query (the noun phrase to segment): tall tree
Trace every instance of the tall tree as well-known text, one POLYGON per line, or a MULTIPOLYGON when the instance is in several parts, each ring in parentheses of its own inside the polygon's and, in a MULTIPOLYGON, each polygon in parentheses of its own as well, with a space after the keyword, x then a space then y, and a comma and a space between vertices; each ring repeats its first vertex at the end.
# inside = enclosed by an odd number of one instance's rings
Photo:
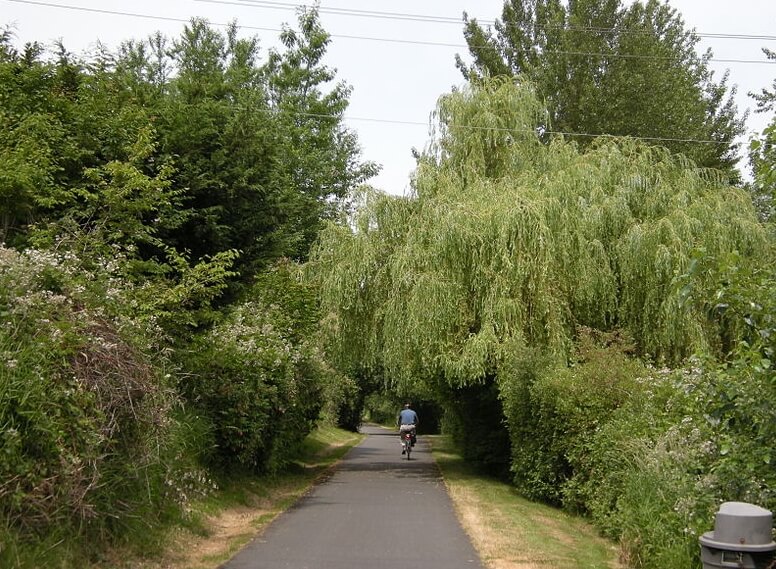
POLYGON ((344 81, 335 82, 336 70, 326 66, 323 61, 331 36, 321 27, 317 8, 303 8, 299 14, 299 31, 286 27, 281 34, 284 51, 271 51, 264 72, 267 78, 271 104, 279 120, 283 141, 286 170, 293 188, 288 204, 293 213, 288 217, 287 230, 296 240, 296 256, 304 255, 320 229, 322 219, 331 219, 350 190, 377 174, 379 167, 371 162, 359 163, 360 150, 356 136, 346 128, 342 117, 348 106, 351 89, 344 81))
POLYGON ((27 44, 21 52, 12 47, 13 34, 7 30, 0 35, 0 241, 15 244, 22 244, 26 238, 26 229, 30 224, 40 220, 51 210, 73 202, 69 187, 78 171, 77 165, 83 154, 71 127, 76 108, 76 95, 82 71, 61 48, 55 61, 45 60, 43 47, 37 43, 27 44))
MULTIPOLYGON (((152 158, 156 144, 156 133, 147 104, 137 97, 116 71, 110 55, 103 53, 92 62, 78 61, 61 46, 52 60, 38 44, 28 44, 20 54, 9 46, 10 35, 6 34, 4 48, 0 49, 0 98, 4 102, 0 111, 0 221, 0 239, 17 246, 25 246, 33 225, 51 235, 57 233, 56 225, 66 219, 84 224, 83 229, 90 231, 110 218, 117 241, 132 247, 152 234, 150 222, 161 214, 148 204, 172 197, 165 191, 144 191, 144 183, 166 169, 162 178, 170 176, 169 167, 152 158), (117 184, 125 188, 110 196, 117 184)), ((156 229, 165 225, 157 219, 156 229)))
POLYGON ((501 20, 496 20, 493 30, 483 28, 477 21, 466 16, 464 34, 474 63, 467 65, 459 55, 456 61, 465 77, 511 75, 523 77, 535 84, 549 111, 547 129, 574 134, 579 145, 587 146, 595 135, 618 135, 640 137, 688 157, 700 166, 718 168, 733 176, 738 146, 734 139, 745 130, 733 101, 735 88, 728 88, 726 75, 717 83, 708 67, 710 51, 699 57, 695 49, 700 38, 692 31, 688 31, 678 12, 659 0, 637 1, 625 7, 621 0, 505 0, 501 20))
MULTIPOLYGON (((331 353, 349 365, 355 360, 386 370, 386 376, 411 383, 421 380, 457 387, 491 377, 522 346, 540 347, 565 358, 577 325, 605 330, 626 328, 636 340, 640 351, 659 360, 678 361, 697 349, 724 350, 722 325, 709 322, 709 312, 684 308, 675 278, 685 272, 699 249, 714 257, 738 250, 744 258, 757 257, 766 249, 766 237, 746 193, 726 185, 722 177, 700 173, 664 150, 633 141, 603 141, 582 153, 573 145, 557 139, 543 145, 533 128, 543 112, 533 92, 502 77, 478 83, 440 99, 436 116, 444 123, 417 168, 415 200, 370 200, 354 228, 333 226, 323 233, 310 269, 321 278, 323 304, 333 341, 331 353)), ((699 274, 693 285, 706 291, 711 285, 699 274)))
MULTIPOLYGON (((160 112, 161 153, 176 162, 179 188, 186 192, 189 221, 169 235, 177 247, 189 249, 195 258, 232 248, 242 250, 241 263, 249 274, 279 256, 304 258, 323 218, 330 216, 332 207, 341 203, 347 192, 376 173, 374 165, 361 163, 357 137, 344 127, 343 114, 348 105, 349 87, 339 82, 328 93, 324 89, 336 75, 322 63, 330 37, 320 26, 317 10, 301 10, 298 31, 287 27, 280 36, 285 49, 271 52, 261 65, 257 38, 239 38, 236 24, 223 35, 198 19, 191 23, 169 51, 176 74, 170 79, 160 112)), ((165 67, 155 62, 154 70, 165 67)))
MULTIPOLYGON (((753 191, 755 204, 762 218, 766 220, 774 220, 776 215, 776 78, 770 90, 763 88, 760 93, 750 93, 755 99, 757 103, 756 113, 774 113, 772 119, 759 138, 754 139, 750 145, 749 157, 754 176, 753 191)), ((776 60, 776 52, 764 48, 764 52, 769 59, 776 60)))
POLYGON ((57 223, 64 219, 89 231, 107 222, 111 236, 146 262, 178 254, 196 263, 230 251, 240 251, 238 268, 245 281, 279 257, 304 258, 324 219, 333 217, 344 206, 349 192, 377 172, 376 165, 362 162, 356 136, 343 125, 350 89, 323 63, 330 37, 321 26, 316 9, 300 11, 298 29, 285 28, 281 37, 284 47, 261 60, 257 37, 242 37, 235 23, 222 32, 195 18, 177 39, 169 40, 158 34, 145 41, 128 41, 115 56, 103 49, 93 57, 76 60, 62 48, 50 58, 34 43, 20 53, 13 48, 10 31, 0 36, 0 239, 24 246, 32 223, 49 228, 37 241, 57 236, 57 223))
POLYGON ((258 45, 256 39, 238 39, 236 26, 231 26, 225 35, 213 29, 204 20, 193 20, 167 51, 167 64, 176 72, 163 88, 166 92, 159 105, 160 154, 175 164, 177 172, 175 187, 183 191, 185 222, 164 236, 177 249, 190 251, 195 259, 233 248, 241 250, 243 263, 252 264, 260 258, 273 258, 284 251, 274 245, 278 218, 283 215, 277 197, 284 182, 276 174, 281 149, 276 147, 277 131, 268 109, 266 93, 259 76, 258 45))

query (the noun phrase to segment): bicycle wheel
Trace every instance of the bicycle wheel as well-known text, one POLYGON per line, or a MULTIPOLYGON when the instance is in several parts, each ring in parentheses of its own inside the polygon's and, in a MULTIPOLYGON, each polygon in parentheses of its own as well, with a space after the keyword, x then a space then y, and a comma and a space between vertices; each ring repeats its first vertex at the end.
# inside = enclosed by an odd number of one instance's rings
POLYGON ((404 442, 406 451, 407 460, 409 461, 412 448, 411 441, 411 437, 408 435, 404 442))

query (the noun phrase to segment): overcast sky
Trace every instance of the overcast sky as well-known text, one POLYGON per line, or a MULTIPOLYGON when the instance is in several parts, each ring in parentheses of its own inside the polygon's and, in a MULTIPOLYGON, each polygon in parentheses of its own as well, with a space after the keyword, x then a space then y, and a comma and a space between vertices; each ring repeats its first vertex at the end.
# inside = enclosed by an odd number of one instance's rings
MULTIPOLYGON (((454 63, 455 53, 467 54, 460 21, 463 10, 486 23, 500 16, 503 0, 394 0, 386 3, 373 0, 321 0, 321 20, 332 37, 325 64, 338 70, 338 77, 353 87, 347 123, 358 134, 364 158, 384 165, 382 172, 371 184, 393 194, 408 192, 409 176, 414 166, 411 148, 423 149, 428 139, 428 120, 438 97, 463 81, 454 63), (394 14, 390 17, 369 17, 353 15, 353 11, 369 11, 394 14), (351 11, 350 15, 331 13, 337 9, 351 11), (433 18, 410 18, 411 14, 433 18)), ((264 50, 277 45, 278 32, 284 23, 295 25, 294 7, 303 0, 57 0, 0 0, 0 25, 13 24, 18 44, 35 40, 48 44, 60 38, 68 50, 79 54, 99 41, 113 49, 123 40, 144 38, 158 30, 169 36, 177 36, 185 20, 199 15, 218 25, 236 19, 247 34, 259 36, 264 50)), ((776 37, 776 0, 669 0, 682 15, 687 26, 702 34, 750 35, 776 37)), ((723 61, 711 63, 718 79, 729 68, 731 83, 738 86, 738 107, 741 112, 754 107, 746 92, 768 88, 776 77, 776 65, 723 61)), ((761 47, 776 50, 775 39, 702 38, 702 48, 711 47, 717 60, 765 60, 761 47)), ((770 117, 750 114, 749 131, 761 131, 770 117)), ((683 133, 666 133, 666 137, 680 137, 683 133)))

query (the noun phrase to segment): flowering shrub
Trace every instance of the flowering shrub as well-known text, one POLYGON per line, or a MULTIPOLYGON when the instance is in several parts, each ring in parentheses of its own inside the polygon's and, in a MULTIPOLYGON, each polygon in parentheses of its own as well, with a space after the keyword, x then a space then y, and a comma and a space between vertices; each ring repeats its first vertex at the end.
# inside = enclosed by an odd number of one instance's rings
POLYGON ((609 536, 621 538, 624 552, 634 567, 696 567, 698 563, 698 536, 711 528, 718 505, 724 501, 737 500, 754 503, 770 509, 776 508, 776 477, 773 470, 774 450, 767 437, 776 419, 772 378, 752 377, 749 368, 735 364, 721 367, 714 363, 695 360, 689 368, 677 370, 661 369, 642 379, 638 397, 632 397, 595 436, 591 448, 591 477, 585 488, 585 500, 594 520, 609 536))
POLYGON ((629 567, 690 569, 700 566, 698 536, 712 528, 716 510, 723 501, 746 501, 776 511, 776 454, 773 443, 776 426, 776 375, 763 356, 769 346, 741 343, 728 363, 720 365, 714 358, 689 360, 684 368, 673 369, 648 367, 631 357, 629 343, 616 335, 583 330, 577 340, 577 354, 570 367, 555 368, 541 361, 510 371, 522 386, 501 392, 512 441, 514 481, 523 494, 590 515, 598 527, 608 536, 621 542, 622 556, 629 567))
POLYGON ((251 300, 239 305, 224 322, 199 338, 188 361, 182 364, 191 373, 180 382, 181 391, 189 403, 209 421, 215 437, 215 447, 210 459, 218 466, 226 468, 238 465, 255 471, 276 470, 292 457, 297 444, 312 430, 321 409, 322 392, 332 373, 324 363, 314 341, 314 333, 317 328, 315 296, 312 290, 296 281, 288 267, 280 266, 261 277, 250 293, 251 300))
MULTIPOLYGON (((107 539, 135 524, 152 525, 164 512, 176 510, 184 496, 163 481, 197 474, 185 452, 186 425, 178 419, 178 398, 167 385, 165 358, 148 356, 149 349, 157 345, 158 333, 113 309, 125 303, 127 293, 103 263, 100 271, 87 272, 75 256, 31 249, 21 253, 0 247, 0 440, 0 512, 5 530, 21 535, 47 536, 52 528, 84 537, 96 533, 107 539)), ((5 536, 0 562, 21 542, 5 536)))

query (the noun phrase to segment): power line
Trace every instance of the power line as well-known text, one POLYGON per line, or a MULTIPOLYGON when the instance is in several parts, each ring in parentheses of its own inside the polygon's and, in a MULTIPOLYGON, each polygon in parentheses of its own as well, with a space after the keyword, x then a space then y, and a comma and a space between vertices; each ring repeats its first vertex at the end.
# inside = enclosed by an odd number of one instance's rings
MULTIPOLYGON (((502 132, 507 133, 544 134, 592 138, 602 137, 607 138, 628 138, 638 140, 654 142, 669 142, 715 144, 732 144, 732 142, 725 141, 684 138, 640 136, 626 135, 580 133, 542 129, 520 129, 505 127, 488 127, 482 126, 449 124, 447 128, 461 128, 466 130, 502 132)), ((427 122, 384 119, 368 117, 359 117, 343 115, 332 115, 317 113, 294 112, 295 115, 316 118, 323 118, 328 119, 339 118, 352 121, 373 122, 379 123, 418 126, 429 126, 427 122)))
MULTIPOLYGON (((445 23, 462 25, 462 19, 446 16, 435 16, 415 14, 341 8, 319 6, 317 9, 319 13, 324 13, 338 15, 384 19, 404 20, 434 23, 445 23)), ((267 8, 271 9, 295 11, 300 8, 308 6, 304 4, 296 4, 267 0, 242 0, 239 2, 233 2, 229 1, 219 2, 211 0, 195 0, 193 1, 206 3, 238 5, 244 7, 267 8)))
MULTIPOLYGON (((124 16, 163 21, 167 21, 184 23, 188 23, 192 20, 189 18, 180 18, 119 11, 101 9, 59 4, 33 0, 5 0, 5 1, 23 4, 57 8, 78 11, 103 14, 109 15, 124 16)), ((281 32, 282 30, 278 28, 273 28, 239 25, 240 28, 252 30, 263 31, 281 32)), ((226 27, 228 24, 214 22, 210 22, 213 26, 226 27)))
MULTIPOLYGON (((67 5, 33 0, 5 0, 9 2, 80 11, 112 15, 133 17, 165 21, 188 23, 189 19, 144 14, 67 5)), ((466 44, 457 44, 451 43, 376 37, 341 34, 328 34, 333 38, 367 41, 374 41, 391 43, 472 49, 485 46, 470 46, 466 44)), ((601 57, 611 57, 627 59, 672 61, 676 58, 665 56, 654 56, 648 55, 563 51, 553 51, 552 53, 558 55, 601 57)), ((752 64, 775 65, 776 60, 722 59, 712 58, 707 61, 721 63, 752 64)), ((263 31, 280 32, 282 29, 244 25, 239 25, 242 29, 263 31)), ((195 0, 195 1, 219 4, 236 4, 223 0, 195 0)), ((227 26, 227 24, 211 22, 215 26, 227 26)))
MULTIPOLYGON (((329 7, 319 6, 318 11, 322 13, 360 17, 403 20, 459 25, 463 23, 462 19, 448 16, 415 14, 396 12, 385 12, 379 11, 329 7)), ((291 3, 272 0, 240 0, 236 1, 224 0, 193 0, 197 2, 234 5, 246 7, 268 8, 282 10, 296 10, 309 5, 291 3)), ((693 32, 695 36, 719 39, 732 39, 770 41, 776 41, 775 35, 738 34, 693 32)), ((615 28, 608 28, 588 26, 543 26, 547 29, 558 29, 572 31, 607 32, 619 31, 615 28)), ((497 20, 483 19, 476 20, 487 25, 495 25, 497 20)))

